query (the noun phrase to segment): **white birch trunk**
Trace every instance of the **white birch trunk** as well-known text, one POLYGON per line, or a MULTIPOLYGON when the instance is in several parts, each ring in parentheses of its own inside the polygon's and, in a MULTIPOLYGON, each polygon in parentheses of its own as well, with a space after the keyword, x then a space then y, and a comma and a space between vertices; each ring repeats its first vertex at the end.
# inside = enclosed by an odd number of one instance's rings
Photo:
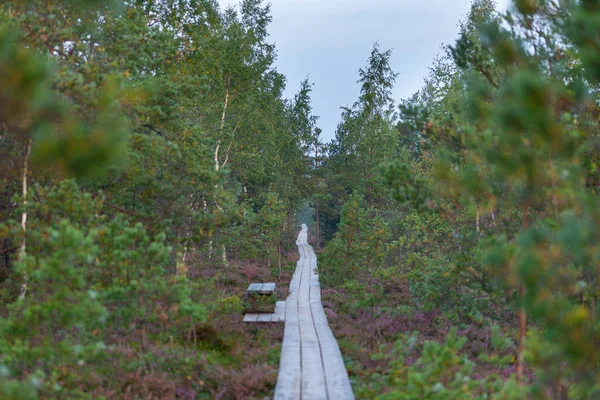
MULTIPOLYGON (((209 242, 209 260, 212 260, 214 251, 213 250, 213 243, 212 238, 209 242)), ((208 212, 208 206, 205 198, 203 198, 203 207, 205 212, 208 212)))
MULTIPOLYGON (((228 106, 229 106, 230 95, 229 91, 230 77, 228 77, 226 87, 226 91, 224 104, 222 113, 221 118, 219 132, 219 138, 216 145, 214 155, 215 171, 219 173, 220 167, 219 154, 223 131, 224 129, 228 106)), ((226 248, 223 244, 222 249, 222 257, 224 265, 227 267, 228 263, 227 262, 226 248)), ((213 253, 213 243, 212 239, 209 243, 209 259, 212 259, 213 253)), ((205 200, 204 201, 205 210, 209 209, 208 208, 205 200)), ((218 187, 218 183, 215 186, 216 190, 218 187)), ((217 203, 217 208, 221 209, 217 203)))
POLYGON ((228 263, 227 256, 226 246, 224 244, 222 247, 222 261, 225 268, 227 268, 229 267, 228 263))
POLYGON ((224 128, 227 111, 229 104, 229 100, 230 96, 229 89, 230 78, 228 78, 226 88, 226 92, 224 104, 220 124, 219 135, 219 139, 217 140, 217 144, 215 148, 214 158, 215 166, 215 171, 220 171, 219 153, 222 136, 224 128))
MULTIPOLYGON (((28 183, 27 179, 29 158, 31 151, 32 143, 32 139, 29 139, 24 161, 23 172, 22 184, 23 198, 23 203, 24 209, 27 205, 28 183)), ((19 251, 17 260, 20 261, 25 257, 26 253, 26 243, 27 221, 28 216, 25 208, 22 214, 21 224, 23 231, 24 237, 21 245, 19 251)), ((21 286, 20 291, 18 298, 20 300, 24 299, 26 295, 28 288, 28 277, 26 272, 23 277, 23 282, 21 286)))

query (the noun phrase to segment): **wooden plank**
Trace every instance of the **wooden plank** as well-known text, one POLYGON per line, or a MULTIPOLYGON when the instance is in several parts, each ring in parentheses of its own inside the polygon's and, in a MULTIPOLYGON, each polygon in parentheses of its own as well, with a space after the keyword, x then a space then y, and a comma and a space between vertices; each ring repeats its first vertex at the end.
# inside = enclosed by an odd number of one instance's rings
POLYGON ((257 314, 259 313, 249 313, 244 316, 243 322, 250 323, 277 323, 285 321, 285 315, 286 301, 278 301, 275 306, 275 312, 273 313, 257 314))
POLYGON ((251 283, 247 289, 248 294, 249 293, 255 293, 263 295, 271 295, 275 292, 276 284, 274 283, 251 283))
POLYGON ((257 317, 257 322, 272 322, 272 318, 273 314, 259 314, 258 319, 257 317))
POLYGON ((278 323, 283 322, 285 321, 285 317, 283 315, 273 314, 272 313, 271 321, 269 322, 278 323))
POLYGON ((259 291, 260 294, 272 294, 275 292, 276 284, 274 283, 263 283, 259 291))
POLYGON ((301 261, 302 275, 298 297, 298 313, 300 328, 300 335, 302 352, 301 356, 302 364, 302 399, 327 399, 327 395, 325 381, 325 372, 323 368, 323 363, 320 350, 318 337, 314 327, 310 304, 310 265, 307 252, 305 246, 301 246, 301 261))
POLYGON ((279 371, 274 398, 276 400, 297 400, 301 399, 301 380, 302 374, 300 353, 301 354, 297 307, 297 293, 290 293, 286 302, 286 316, 279 371))
POLYGON ((262 283, 251 283, 248 288, 247 291, 248 292, 259 292, 262 286, 262 283))
POLYGON ((259 314, 245 314, 243 321, 244 322, 256 322, 258 318, 259 314))
POLYGON ((273 315, 273 321, 275 322, 284 321, 285 319, 285 301, 278 301, 275 307, 275 311, 273 315))
POLYGON ((285 321, 284 315, 280 314, 245 314, 243 322, 248 323, 279 323, 285 321))
POLYGON ((325 374, 330 398, 336 398, 345 399, 353 396, 347 373, 339 347, 332 333, 327 321, 324 311, 320 302, 313 301, 313 315, 316 329, 319 335, 324 364, 325 374))

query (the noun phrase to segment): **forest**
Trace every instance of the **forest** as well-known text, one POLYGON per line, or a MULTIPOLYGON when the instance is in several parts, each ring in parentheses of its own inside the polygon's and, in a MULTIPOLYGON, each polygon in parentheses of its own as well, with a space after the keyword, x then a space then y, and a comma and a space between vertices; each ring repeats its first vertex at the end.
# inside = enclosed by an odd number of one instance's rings
POLYGON ((313 105, 313 81, 291 82, 277 69, 277 49, 270 39, 271 5, 264 0, 245 0, 225 10, 214 0, 3 0, 0 5, 0 399, 271 399, 277 380, 284 325, 244 325, 244 293, 250 282, 277 282, 278 297, 285 299, 297 258, 296 237, 303 222, 309 226, 309 240, 318 255, 323 307, 342 353, 356 399, 600 399, 600 32, 600 0, 513 0, 508 12, 497 8, 494 0, 475 0, 459 25, 460 35, 433 59, 421 89, 408 99, 393 99, 399 72, 391 67, 392 50, 375 43, 355 77, 360 89, 353 104, 341 107, 334 140, 326 142, 313 105), (291 99, 283 94, 287 86, 299 89, 291 99))

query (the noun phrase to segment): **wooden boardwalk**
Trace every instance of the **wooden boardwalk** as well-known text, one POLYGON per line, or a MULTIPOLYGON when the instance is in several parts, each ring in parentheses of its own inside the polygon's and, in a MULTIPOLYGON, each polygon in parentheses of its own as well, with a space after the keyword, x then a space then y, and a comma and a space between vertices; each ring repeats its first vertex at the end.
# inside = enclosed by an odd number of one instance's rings
POLYGON ((286 301, 284 337, 278 379, 275 391, 275 400, 314 400, 355 399, 338 344, 330 329, 321 303, 320 290, 317 269, 317 259, 312 247, 307 244, 307 227, 303 224, 297 240, 300 257, 290 285, 290 292, 286 301))

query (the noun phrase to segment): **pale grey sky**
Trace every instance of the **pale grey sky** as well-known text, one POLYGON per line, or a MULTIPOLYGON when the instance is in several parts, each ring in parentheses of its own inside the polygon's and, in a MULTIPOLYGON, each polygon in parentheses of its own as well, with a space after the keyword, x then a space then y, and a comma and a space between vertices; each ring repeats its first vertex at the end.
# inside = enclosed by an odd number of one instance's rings
MULTIPOLYGON (((324 139, 332 139, 340 117, 340 107, 351 105, 358 98, 359 87, 356 83, 358 76, 358 69, 365 65, 373 44, 378 40, 382 50, 393 49, 392 67, 399 74, 394 92, 395 101, 408 97, 421 88, 433 59, 440 51, 442 45, 453 44, 458 34, 458 23, 469 11, 471 0, 271 0, 273 19, 269 31, 278 51, 277 70, 287 76, 286 97, 291 98, 298 89, 301 81, 308 73, 314 85, 312 96, 314 111, 320 118, 318 124, 323 130, 324 139)), ((218 0, 223 7, 240 3, 235 0, 218 0)), ((505 8, 510 0, 498 0, 499 7, 505 8)))

